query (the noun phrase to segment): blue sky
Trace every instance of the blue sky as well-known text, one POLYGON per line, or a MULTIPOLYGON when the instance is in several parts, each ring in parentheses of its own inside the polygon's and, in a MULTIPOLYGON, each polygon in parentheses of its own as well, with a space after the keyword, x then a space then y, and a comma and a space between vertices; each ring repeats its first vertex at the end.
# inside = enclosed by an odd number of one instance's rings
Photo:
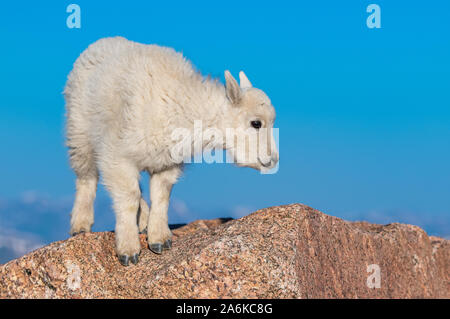
MULTIPOLYGON (((375 1, 226 1, 164 1, 49 1, 22 3, 4 2, 0 11, 0 33, 3 39, 0 54, 0 256, 5 260, 41 244, 67 237, 70 210, 74 189, 74 176, 69 167, 64 141, 64 101, 61 93, 68 73, 77 57, 89 44, 102 37, 120 35, 135 41, 170 46, 182 52, 205 74, 223 79, 223 70, 228 69, 236 76, 242 68, 255 86, 264 90, 270 97, 277 111, 276 127, 280 129, 280 169, 276 175, 261 175, 255 171, 223 164, 190 166, 174 189, 170 213, 170 223, 187 222, 198 218, 237 217, 262 207, 300 202, 330 214, 352 220, 361 219, 382 223, 401 222, 418 224, 431 234, 450 236, 450 23, 450 2, 444 0, 427 3, 416 1, 375 1), (81 8, 81 29, 69 29, 66 25, 66 6, 76 2, 81 8), (368 29, 366 8, 372 2, 381 7, 381 29, 368 29), (18 248, 11 246, 12 238, 21 238, 27 242, 18 248)), ((114 220, 107 194, 101 187, 98 194, 95 230, 113 229, 114 220)), ((148 178, 144 177, 142 183, 144 191, 148 191, 148 178)))

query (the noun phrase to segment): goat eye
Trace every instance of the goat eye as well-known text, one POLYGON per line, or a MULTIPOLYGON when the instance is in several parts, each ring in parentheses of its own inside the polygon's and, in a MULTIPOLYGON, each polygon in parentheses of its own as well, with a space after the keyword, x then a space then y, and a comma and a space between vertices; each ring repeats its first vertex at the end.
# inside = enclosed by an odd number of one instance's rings
POLYGON ((261 121, 257 120, 253 121, 251 121, 252 128, 253 126, 256 130, 257 129, 261 128, 262 124, 261 121))

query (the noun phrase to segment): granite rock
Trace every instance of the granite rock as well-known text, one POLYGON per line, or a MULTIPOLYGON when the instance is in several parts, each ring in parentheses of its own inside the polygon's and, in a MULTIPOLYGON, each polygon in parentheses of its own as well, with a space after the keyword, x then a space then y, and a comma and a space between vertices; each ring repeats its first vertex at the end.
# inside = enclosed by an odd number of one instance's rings
POLYGON ((222 219, 197 221, 174 230, 173 249, 158 256, 147 250, 145 236, 141 235, 142 250, 139 264, 124 267, 119 264, 114 251, 114 232, 107 232, 81 234, 63 241, 56 242, 0 266, 0 298, 450 298, 450 246, 448 240, 429 236, 419 227, 401 224, 377 225, 364 222, 348 222, 322 213, 304 205, 293 204, 263 209, 237 220, 222 219))

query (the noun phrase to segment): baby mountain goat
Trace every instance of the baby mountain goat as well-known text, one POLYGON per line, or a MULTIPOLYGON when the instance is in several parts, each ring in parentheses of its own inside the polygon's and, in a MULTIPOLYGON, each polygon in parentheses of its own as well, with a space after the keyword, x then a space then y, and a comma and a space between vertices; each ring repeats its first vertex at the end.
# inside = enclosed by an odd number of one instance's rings
POLYGON ((172 151, 177 142, 173 138, 173 132, 180 128, 191 131, 193 138, 188 140, 188 147, 194 149, 194 141, 200 140, 203 148, 214 148, 229 151, 235 163, 261 170, 273 168, 279 160, 272 133, 275 113, 271 102, 264 92, 253 87, 243 72, 240 73, 240 87, 229 71, 225 72, 226 84, 201 76, 182 55, 169 48, 132 42, 120 37, 101 39, 89 46, 75 62, 64 91, 67 115, 66 131, 71 165, 76 174, 76 195, 71 216, 71 235, 90 231, 94 221, 93 203, 100 173, 105 186, 111 195, 116 216, 116 250, 120 263, 126 266, 131 262, 136 265, 140 252, 139 232, 146 232, 150 250, 158 254, 172 246, 167 214, 171 189, 182 171, 182 161, 174 161, 172 151), (268 150, 264 155, 252 155, 247 144, 240 153, 234 142, 245 132, 247 136, 257 135, 259 148, 263 139, 268 150), (150 188, 151 210, 142 198, 139 183, 140 172, 146 170, 150 175, 150 188), (202 122, 202 130, 213 129, 225 136, 230 127, 234 135, 225 141, 212 137, 206 138, 194 130, 194 122, 202 122))

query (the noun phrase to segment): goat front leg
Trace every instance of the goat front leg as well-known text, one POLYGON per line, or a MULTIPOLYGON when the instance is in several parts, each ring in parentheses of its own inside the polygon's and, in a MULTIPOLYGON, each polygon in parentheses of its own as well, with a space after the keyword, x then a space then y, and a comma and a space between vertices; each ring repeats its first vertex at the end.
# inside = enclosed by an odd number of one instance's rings
POLYGON ((113 205, 116 216, 116 226, 115 230, 116 250, 119 261, 123 266, 128 266, 130 260, 133 264, 137 264, 139 258, 140 248, 139 232, 137 220, 138 211, 140 204, 141 192, 139 186, 139 171, 135 166, 125 161, 102 165, 102 171, 104 183, 111 195, 113 201, 113 205))
POLYGON ((152 174, 150 180, 150 191, 151 205, 147 228, 149 249, 156 254, 161 254, 164 249, 170 249, 172 245, 172 239, 171 241, 172 234, 168 225, 168 210, 171 190, 173 185, 177 180, 181 172, 180 167, 174 167, 164 171, 152 174))

